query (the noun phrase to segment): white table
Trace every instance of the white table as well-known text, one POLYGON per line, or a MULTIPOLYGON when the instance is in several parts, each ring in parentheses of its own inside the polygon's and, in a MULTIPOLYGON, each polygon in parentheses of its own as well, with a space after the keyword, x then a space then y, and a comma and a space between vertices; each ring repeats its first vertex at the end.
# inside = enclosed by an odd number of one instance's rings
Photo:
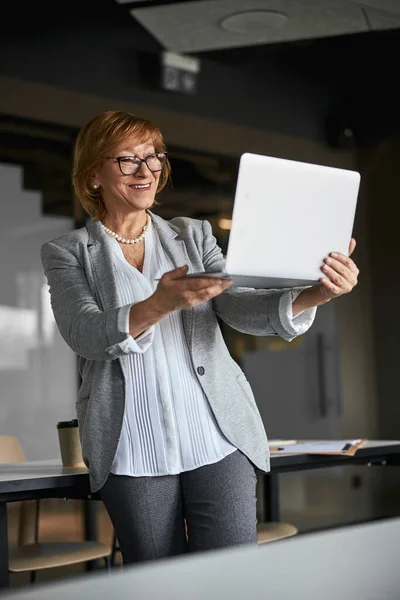
POLYGON ((114 598, 121 600, 268 600, 400 600, 400 519, 389 519, 360 525, 349 526, 324 532, 302 534, 291 538, 259 546, 207 552, 178 558, 162 560, 113 571, 111 575, 97 574, 87 574, 69 583, 61 582, 37 586, 4 594, 2 598, 14 600, 73 600, 80 598, 87 600, 107 600, 114 598))

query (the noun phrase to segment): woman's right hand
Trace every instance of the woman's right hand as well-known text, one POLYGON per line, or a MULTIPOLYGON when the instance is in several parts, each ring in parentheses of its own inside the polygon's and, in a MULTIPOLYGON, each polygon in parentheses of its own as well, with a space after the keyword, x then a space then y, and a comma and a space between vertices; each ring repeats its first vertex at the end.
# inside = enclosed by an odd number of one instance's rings
POLYGON ((189 267, 185 265, 166 273, 162 276, 155 292, 151 298, 153 306, 157 306, 158 310, 165 314, 178 310, 190 308, 207 301, 217 296, 226 290, 232 283, 231 279, 217 278, 185 278, 189 267))

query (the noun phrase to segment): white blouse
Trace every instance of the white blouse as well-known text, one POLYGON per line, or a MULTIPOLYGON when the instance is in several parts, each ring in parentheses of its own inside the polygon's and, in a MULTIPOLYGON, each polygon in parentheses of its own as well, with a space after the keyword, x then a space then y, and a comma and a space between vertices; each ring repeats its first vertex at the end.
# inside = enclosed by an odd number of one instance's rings
MULTIPOLYGON (((158 476, 179 473, 217 462, 237 449, 224 437, 217 424, 207 399, 195 374, 188 349, 180 311, 175 311, 144 332, 135 339, 130 337, 129 342, 132 353, 128 355, 128 375, 126 383, 125 411, 120 439, 111 470, 115 474, 135 476, 158 476)), ((175 268, 162 247, 154 227, 151 228, 145 240, 143 274, 127 262, 117 241, 107 235, 107 239, 113 250, 113 263, 119 304, 123 306, 144 300, 154 293, 158 279, 164 273, 175 268)), ((294 299, 300 292, 292 290, 285 293, 280 304, 281 320, 283 325, 292 334, 302 333, 310 327, 315 315, 315 309, 305 311, 293 319, 291 306, 294 299)), ((127 317, 125 322, 118 325, 129 334, 129 325, 127 317)))

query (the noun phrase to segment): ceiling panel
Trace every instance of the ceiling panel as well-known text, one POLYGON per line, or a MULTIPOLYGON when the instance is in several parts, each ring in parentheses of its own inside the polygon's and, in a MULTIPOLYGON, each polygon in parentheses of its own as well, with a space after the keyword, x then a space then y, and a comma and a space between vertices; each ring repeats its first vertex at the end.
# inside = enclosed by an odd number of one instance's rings
POLYGON ((382 10, 382 6, 392 7, 390 1, 375 2, 371 0, 364 2, 348 0, 198 0, 189 2, 174 2, 154 6, 136 7, 130 9, 130 14, 166 49, 183 53, 191 53, 221 49, 270 44, 335 36, 400 27, 400 8, 396 14, 382 10), (371 7, 379 4, 380 9, 371 7))

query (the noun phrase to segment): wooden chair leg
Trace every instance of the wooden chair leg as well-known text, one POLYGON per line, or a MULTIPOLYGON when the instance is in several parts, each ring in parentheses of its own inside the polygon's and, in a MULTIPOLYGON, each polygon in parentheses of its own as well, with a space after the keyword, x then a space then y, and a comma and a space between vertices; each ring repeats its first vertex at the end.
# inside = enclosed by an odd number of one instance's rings
POLYGON ((116 553, 119 549, 118 546, 118 542, 117 537, 115 532, 114 530, 112 543, 111 562, 111 567, 114 567, 115 565, 115 559, 116 553))

